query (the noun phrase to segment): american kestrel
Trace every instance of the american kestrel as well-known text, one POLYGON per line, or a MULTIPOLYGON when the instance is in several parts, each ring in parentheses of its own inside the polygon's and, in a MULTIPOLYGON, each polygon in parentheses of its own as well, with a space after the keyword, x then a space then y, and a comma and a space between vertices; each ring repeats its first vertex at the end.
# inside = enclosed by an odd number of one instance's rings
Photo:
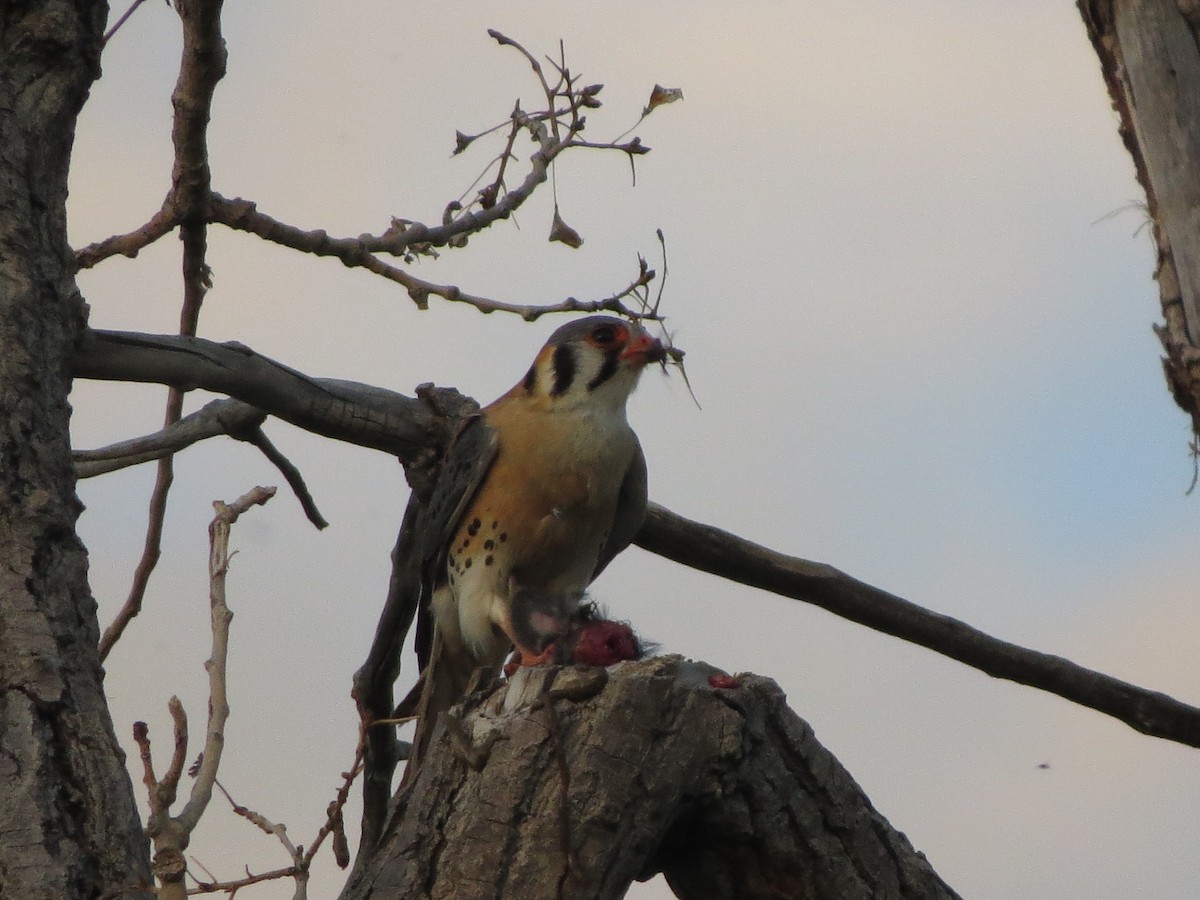
POLYGON ((638 324, 607 316, 592 316, 565 324, 552 334, 521 381, 482 411, 481 421, 469 422, 451 448, 430 502, 431 528, 426 537, 426 586, 431 592, 429 612, 418 626, 418 651, 427 681, 422 706, 425 718, 457 701, 477 667, 498 667, 514 647, 524 663, 562 655, 573 617, 589 584, 633 538, 643 522, 647 499, 646 464, 639 442, 626 417, 626 403, 646 365, 667 358, 663 344, 638 324))

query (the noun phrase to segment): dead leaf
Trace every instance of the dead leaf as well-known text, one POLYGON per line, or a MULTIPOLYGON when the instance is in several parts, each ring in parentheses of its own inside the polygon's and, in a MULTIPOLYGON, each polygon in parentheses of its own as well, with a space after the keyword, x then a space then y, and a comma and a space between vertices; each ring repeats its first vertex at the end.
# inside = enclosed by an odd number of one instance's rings
POLYGON ((550 242, 562 242, 573 249, 577 249, 583 244, 583 239, 578 232, 566 223, 562 218, 556 205, 554 211, 551 231, 549 237, 550 242))
POLYGON ((643 116, 647 115, 659 106, 675 102, 683 99, 683 93, 681 88, 665 88, 660 85, 656 84, 652 90, 649 102, 642 112, 643 116))

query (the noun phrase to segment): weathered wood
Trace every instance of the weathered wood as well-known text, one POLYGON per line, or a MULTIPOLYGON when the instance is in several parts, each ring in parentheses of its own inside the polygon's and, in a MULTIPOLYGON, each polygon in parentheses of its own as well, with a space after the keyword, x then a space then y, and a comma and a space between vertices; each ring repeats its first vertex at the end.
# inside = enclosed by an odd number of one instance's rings
POLYGON ((355 383, 311 377, 235 343, 221 344, 194 337, 90 330, 77 348, 73 363, 75 377, 169 384, 186 390, 202 388, 234 397, 309 431, 395 454, 406 464, 436 455, 452 435, 453 420, 433 407, 444 399, 425 392, 424 399, 406 397, 394 392, 355 383))
POLYGON ((473 696, 443 719, 430 758, 396 800, 377 849, 348 882, 341 899, 430 898, 481 900, 506 897, 619 898, 631 883, 662 872, 679 897, 712 900, 956 897, 919 853, 875 811, 851 777, 787 706, 775 682, 749 674, 732 679, 710 667, 672 656, 604 668, 526 669, 505 685, 473 696))
POLYGON ((1146 195, 1158 256, 1156 273, 1165 323, 1157 330, 1166 352, 1164 364, 1168 384, 1177 403, 1192 417, 1194 431, 1200 436, 1200 177, 1200 51, 1197 40, 1200 6, 1193 0, 1079 0, 1079 6, 1120 122, 1120 132, 1146 195))

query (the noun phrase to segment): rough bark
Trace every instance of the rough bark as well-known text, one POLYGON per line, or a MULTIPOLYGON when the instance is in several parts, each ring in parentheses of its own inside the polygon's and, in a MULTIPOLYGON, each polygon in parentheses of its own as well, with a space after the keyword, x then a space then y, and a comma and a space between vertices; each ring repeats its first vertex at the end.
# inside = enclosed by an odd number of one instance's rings
POLYGON ((1200 437, 1200 178, 1200 40, 1200 2, 1196 0, 1079 0, 1079 6, 1120 121, 1120 134, 1133 159, 1139 181, 1145 191, 1157 253, 1156 273, 1165 323, 1157 330, 1166 352, 1164 367, 1168 384, 1178 405, 1191 416, 1195 433, 1200 437))
POLYGON ((105 3, 42 1, 0 6, 0 898, 88 898, 147 881, 148 859, 132 792, 102 692, 102 673, 96 651, 98 624, 86 577, 86 554, 73 529, 81 508, 75 494, 68 434, 71 347, 84 328, 84 305, 73 280, 74 264, 65 229, 66 178, 76 116, 99 69, 100 36, 106 14, 105 3))
POLYGON ((788 707, 777 684, 751 674, 734 678, 675 656, 613 667, 525 670, 501 687, 474 695, 443 719, 432 755, 397 799, 375 855, 348 883, 341 900, 392 898, 452 898, 470 900, 507 897, 614 898, 623 896, 631 882, 662 872, 678 897, 716 900, 956 897, 919 853, 876 812, 850 776, 788 707))

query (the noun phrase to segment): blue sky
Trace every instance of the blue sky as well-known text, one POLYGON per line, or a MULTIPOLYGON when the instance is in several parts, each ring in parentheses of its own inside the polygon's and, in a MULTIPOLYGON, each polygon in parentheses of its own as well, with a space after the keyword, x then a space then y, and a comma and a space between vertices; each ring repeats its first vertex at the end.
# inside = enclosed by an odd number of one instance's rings
MULTIPOLYGON (((564 38, 570 64, 606 86, 592 138, 615 136, 632 124, 655 82, 684 89, 685 101, 656 111, 637 131, 651 148, 632 187, 624 159, 582 154, 560 160, 556 177, 561 213, 586 239, 579 252, 548 244, 549 190, 507 223, 418 268, 421 276, 522 303, 607 295, 630 279, 639 252, 656 262, 655 228, 665 231, 671 262, 664 303, 702 407, 697 409, 678 378, 646 377, 629 410, 649 458, 652 497, 678 512, 848 573, 999 635, 1196 701, 1194 555, 1199 539, 1186 425, 1161 380, 1152 250, 1134 202, 1140 197, 1092 51, 1073 7, 1036 2, 766 3, 756 5, 524 3, 305 9, 265 1, 228 7, 229 76, 218 90, 211 138, 215 187, 290 223, 342 235, 384 230, 392 215, 431 221, 474 180, 491 150, 449 159, 454 134, 501 122, 517 96, 534 96, 524 63, 486 38, 492 26, 547 54, 564 38)), ((887 815, 964 897, 1190 898, 1200 870, 1193 848, 1200 800, 1195 751, 1156 741, 1058 699, 1004 683, 794 602, 726 584, 632 549, 595 584, 595 595, 669 651, 771 676, 887 815)), ((225 782, 244 803, 311 834, 354 747, 349 682, 373 630, 406 489, 395 462, 271 423, 270 436, 303 470, 332 528, 317 535, 284 493, 235 530, 233 706, 225 782)), ((311 374, 356 379, 404 391, 431 379, 489 401, 517 380, 556 321, 531 324, 436 303, 420 314, 401 291, 366 274, 217 230, 210 241, 215 283, 201 318, 202 336, 238 340, 311 374)), ((206 638, 205 531, 212 501, 279 478, 250 448, 222 439, 181 456, 164 555, 142 615, 109 661, 108 687, 121 735, 137 717, 167 735, 166 698, 176 692, 200 716, 206 638)), ((179 29, 169 8, 147 3, 105 51, 105 73, 80 121, 70 209, 73 240, 81 244, 136 226, 157 208, 170 177, 169 116, 179 29)), ((96 326, 171 332, 178 318, 178 243, 171 237, 132 260, 113 260, 79 278, 96 326)), ((94 588, 106 622, 128 589, 153 472, 125 472, 81 485, 94 588)), ((153 430, 162 416, 159 390, 82 384, 74 397, 76 442, 87 447, 153 430)), ((275 848, 215 809, 192 851, 219 874, 283 863, 275 848)), ((332 893, 340 877, 330 866, 313 889, 332 893)))

